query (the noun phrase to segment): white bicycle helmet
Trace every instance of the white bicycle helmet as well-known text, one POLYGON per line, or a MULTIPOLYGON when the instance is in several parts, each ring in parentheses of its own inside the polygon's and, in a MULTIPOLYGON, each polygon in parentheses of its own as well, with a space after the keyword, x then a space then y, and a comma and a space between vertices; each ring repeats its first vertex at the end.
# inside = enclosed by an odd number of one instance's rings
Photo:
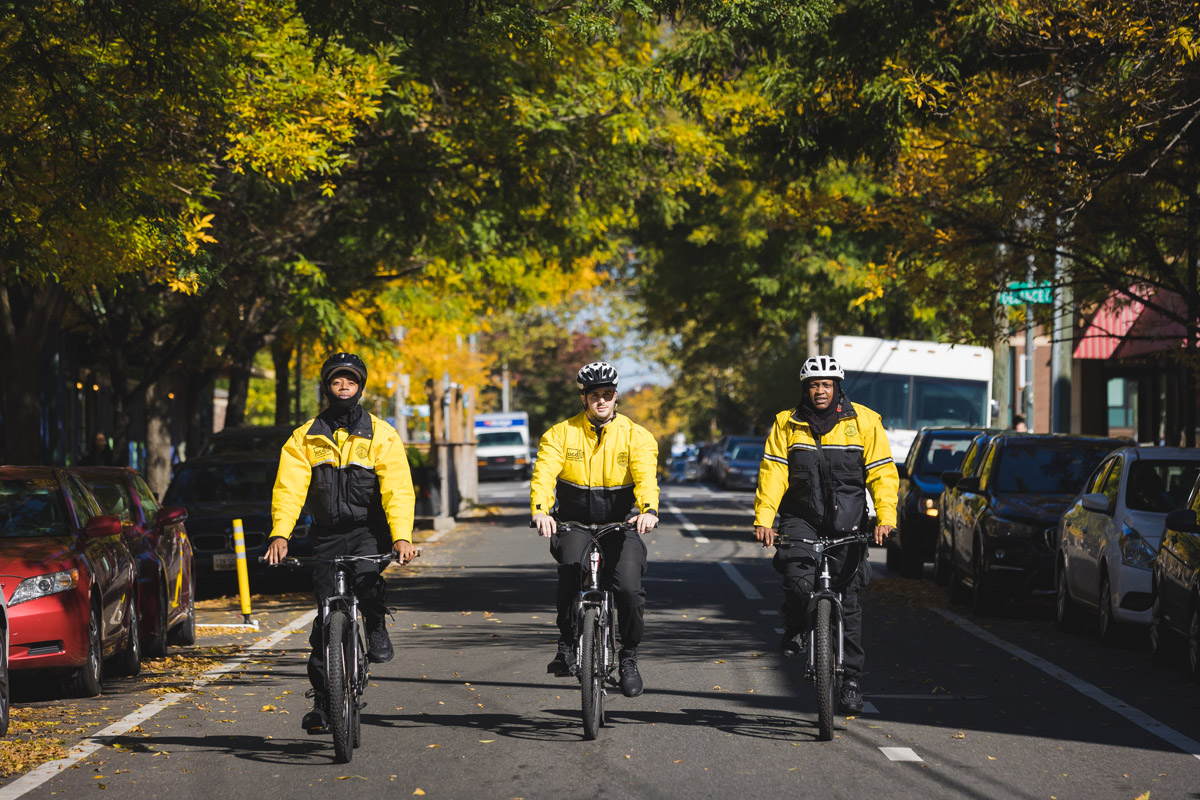
POLYGON ((596 361, 581 367, 577 375, 577 385, 583 393, 595 388, 609 386, 616 388, 618 381, 618 372, 611 364, 601 361, 596 361))
POLYGON ((832 356, 822 355, 808 358, 804 363, 800 371, 801 382, 813 379, 827 379, 844 380, 844 371, 838 361, 832 356))

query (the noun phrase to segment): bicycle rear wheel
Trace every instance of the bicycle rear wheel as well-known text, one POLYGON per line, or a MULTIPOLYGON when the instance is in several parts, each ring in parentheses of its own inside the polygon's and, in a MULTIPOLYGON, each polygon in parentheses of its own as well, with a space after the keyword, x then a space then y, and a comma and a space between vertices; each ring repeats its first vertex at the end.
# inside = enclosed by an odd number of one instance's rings
POLYGON ((351 736, 353 724, 353 708, 355 704, 351 682, 353 670, 353 645, 348 646, 348 638, 353 635, 348 615, 343 611, 335 611, 329 614, 327 625, 327 673, 328 721, 334 744, 335 760, 339 763, 349 763, 353 755, 351 736))
POLYGON ((818 726, 820 739, 829 740, 833 738, 834 724, 834 714, 836 707, 836 641, 833 612, 833 600, 827 597, 822 597, 817 600, 816 615, 816 627, 814 633, 814 657, 815 675, 818 699, 818 726))
POLYGON ((603 642, 598 609, 591 607, 585 610, 582 623, 582 633, 580 645, 580 661, 579 676, 581 687, 581 700, 585 740, 593 740, 597 737, 603 716, 603 642))

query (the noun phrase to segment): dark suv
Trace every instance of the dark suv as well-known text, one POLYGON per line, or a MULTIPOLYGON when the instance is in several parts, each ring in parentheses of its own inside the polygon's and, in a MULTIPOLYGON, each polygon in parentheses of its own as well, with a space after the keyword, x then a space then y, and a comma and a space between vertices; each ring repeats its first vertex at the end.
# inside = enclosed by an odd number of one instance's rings
POLYGON ((958 470, 972 441, 981 431, 975 428, 925 428, 918 432, 904 462, 897 465, 900 479, 898 499, 898 523, 896 532, 888 544, 887 560, 889 569, 899 568, 903 577, 921 577, 924 562, 933 560, 938 532, 939 500, 944 487, 941 473, 958 470))
POLYGON ((955 599, 970 599, 974 612, 987 613, 999 600, 1039 592, 1054 592, 1054 555, 1043 534, 1058 521, 1090 474, 1113 449, 1129 444, 1129 440, 1072 435, 1005 433, 993 436, 982 453, 977 473, 954 481, 954 489, 961 499, 955 522, 951 555, 952 587, 955 599))

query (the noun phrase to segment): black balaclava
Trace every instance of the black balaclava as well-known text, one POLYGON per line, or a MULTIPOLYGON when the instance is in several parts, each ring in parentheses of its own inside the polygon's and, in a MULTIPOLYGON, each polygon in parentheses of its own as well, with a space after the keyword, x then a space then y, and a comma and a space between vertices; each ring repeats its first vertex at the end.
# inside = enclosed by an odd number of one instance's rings
POLYGON ((809 424, 814 436, 822 437, 828 434, 836 425, 842 411, 849 406, 849 401, 842 387, 842 380, 835 379, 834 399, 823 411, 816 408, 812 402, 807 385, 802 388, 802 400, 798 410, 799 417, 809 424))
POLYGON ((329 405, 321 414, 334 430, 338 428, 350 428, 360 417, 363 408, 359 405, 364 389, 364 385, 359 376, 349 369, 340 369, 330 374, 323 390, 329 405), (330 387, 334 379, 340 375, 346 375, 359 382, 358 391, 351 397, 343 400, 333 393, 330 387))

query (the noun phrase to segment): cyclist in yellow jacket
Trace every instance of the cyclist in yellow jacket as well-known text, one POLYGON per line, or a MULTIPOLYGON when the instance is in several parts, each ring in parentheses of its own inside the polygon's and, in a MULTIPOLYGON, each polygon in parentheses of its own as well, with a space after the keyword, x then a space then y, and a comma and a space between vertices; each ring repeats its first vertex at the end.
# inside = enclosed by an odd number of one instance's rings
MULTIPOLYGON (((418 553, 412 543, 415 497, 404 444, 392 426, 364 410, 359 403, 367 377, 366 364, 355 354, 337 353, 326 360, 321 370, 321 383, 329 406, 315 418, 298 427, 283 446, 272 501, 273 527, 266 556, 269 563, 277 563, 287 555, 289 535, 306 503, 313 520, 310 533, 316 558, 331 558, 341 555, 370 555, 394 548, 401 561, 408 561, 418 553)), ((364 563, 357 567, 354 585, 368 636, 368 659, 377 663, 390 661, 395 654, 386 627, 383 578, 377 565, 364 563)), ((321 733, 326 727, 325 669, 321 622, 318 618, 311 627, 308 672, 315 706, 302 719, 302 726, 311 733, 321 733)), ((313 577, 318 609, 333 590, 333 566, 325 565, 314 569, 313 577)))
MULTIPOLYGON (((777 515, 779 533, 808 538, 843 536, 864 529, 868 524, 867 489, 871 492, 878 521, 873 532, 876 544, 883 544, 896 524, 898 475, 879 414, 866 407, 849 401, 841 386, 845 371, 831 355, 808 358, 801 370, 801 403, 797 408, 780 412, 767 439, 759 473, 754 522, 755 537, 765 548, 775 544, 777 515)), ((843 592, 845 648, 844 673, 840 702, 842 713, 857 714, 864 708, 858 680, 864 665, 861 632, 862 617, 857 592, 869 582, 870 571, 864 544, 857 554, 844 547, 827 553, 835 567, 835 583, 847 582, 843 592)), ((816 561, 811 546, 796 542, 777 548, 772 565, 783 575, 785 630, 780 647, 784 656, 795 657, 801 653, 808 620, 807 598, 814 585, 816 561)))
POLYGON ((647 567, 647 548, 641 536, 658 523, 657 442, 647 430, 616 412, 618 374, 615 368, 604 362, 593 362, 581 368, 576 378, 585 411, 552 427, 542 436, 531 482, 531 514, 539 535, 551 538, 551 552, 558 563, 557 622, 560 633, 556 657, 548 664, 547 673, 566 677, 574 660, 570 614, 572 602, 579 590, 581 561, 591 539, 581 531, 558 532, 556 518, 587 524, 602 524, 632 519, 636 529, 620 537, 615 534, 602 539, 604 578, 614 593, 622 649, 619 655, 621 689, 625 696, 636 697, 644 690, 636 652, 643 636, 645 599, 642 577, 647 567))

